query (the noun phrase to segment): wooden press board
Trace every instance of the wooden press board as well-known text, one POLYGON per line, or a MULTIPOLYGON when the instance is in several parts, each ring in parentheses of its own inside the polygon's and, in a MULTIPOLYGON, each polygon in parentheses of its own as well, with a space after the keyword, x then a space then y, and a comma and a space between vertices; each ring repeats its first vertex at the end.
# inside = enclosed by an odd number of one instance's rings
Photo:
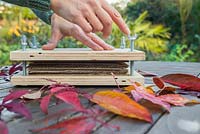
POLYGON ((135 50, 132 52, 131 53, 130 49, 117 49, 110 51, 92 51, 89 49, 84 49, 86 48, 81 49, 77 49, 77 48, 72 49, 64 48, 65 49, 60 49, 50 50, 32 49, 28 49, 25 51, 20 50, 16 51, 12 51, 10 54, 10 60, 13 61, 128 61, 133 60, 131 61, 140 60, 145 60, 145 53, 141 51, 135 50))
MULTIPOLYGON (((72 76, 66 75, 31 75, 27 76, 13 76, 11 79, 11 83, 14 85, 28 86, 29 85, 50 85, 53 83, 47 80, 48 79, 49 79, 63 83, 66 83, 72 85, 87 85, 85 86, 99 85, 106 86, 104 85, 116 86, 116 84, 115 80, 112 75, 108 76, 78 76, 70 75, 72 76)), ((144 77, 139 74, 136 72, 135 71, 134 76, 115 76, 118 78, 116 79, 119 85, 131 85, 131 84, 130 80, 136 82, 140 82, 138 83, 144 84, 144 77)))
MULTIPOLYGON (((27 62, 38 61, 44 62, 47 61, 66 61, 64 62, 71 61, 125 61, 130 61, 145 60, 145 53, 141 51, 135 50, 131 52, 130 49, 116 49, 112 51, 92 51, 91 49, 87 49, 83 48, 84 49, 63 48, 65 49, 46 50, 36 49, 28 49, 25 51, 20 50, 16 51, 12 51, 10 54, 10 60, 13 61, 29 61, 27 62)), ((67 83, 73 85, 86 85, 90 86, 95 85, 105 85, 116 86, 115 80, 114 79, 112 75, 108 76, 100 76, 94 75, 96 76, 78 75, 80 76, 74 75, 65 75, 63 74, 59 75, 41 74, 43 75, 36 74, 38 75, 18 76, 13 76, 11 79, 11 83, 14 85, 19 85, 23 86, 32 85, 49 85, 53 83, 47 80, 48 79, 49 79, 63 83, 67 83)), ((117 81, 119 85, 129 85, 131 84, 130 80, 133 81, 140 82, 138 83, 144 84, 144 77, 139 74, 135 72, 133 76, 117 76, 117 81)))

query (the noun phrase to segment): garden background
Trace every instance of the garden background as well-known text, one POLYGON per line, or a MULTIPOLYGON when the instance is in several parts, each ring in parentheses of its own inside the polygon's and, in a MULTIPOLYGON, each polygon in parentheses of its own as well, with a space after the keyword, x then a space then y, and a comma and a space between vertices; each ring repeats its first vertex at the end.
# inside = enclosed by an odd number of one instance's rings
MULTIPOLYGON (((113 4, 121 13, 126 20, 130 28, 132 33, 136 33, 139 37, 136 41, 136 45, 137 49, 144 50, 147 54, 147 60, 172 61, 184 62, 188 61, 193 62, 200 62, 200 0, 133 0, 127 3, 127 0, 118 0, 118 2, 113 4)), ((9 60, 9 52, 20 48, 20 36, 24 34, 28 36, 29 40, 31 40, 32 36, 37 36, 38 41, 41 45, 47 42, 50 35, 50 26, 44 23, 36 17, 30 9, 12 5, 0 1, 0 66, 8 64, 11 64, 9 60)), ((113 25, 113 32, 111 36, 106 41, 116 47, 119 47, 121 38, 123 35, 115 25, 113 25)), ((64 38, 60 43, 58 47, 85 47, 79 42, 78 42, 72 38, 64 38)))

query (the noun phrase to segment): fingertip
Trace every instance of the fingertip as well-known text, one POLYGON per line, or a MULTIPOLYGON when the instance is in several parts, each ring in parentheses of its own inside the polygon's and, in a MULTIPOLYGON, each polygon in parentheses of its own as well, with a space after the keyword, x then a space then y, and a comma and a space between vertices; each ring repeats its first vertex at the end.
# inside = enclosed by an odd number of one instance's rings
POLYGON ((42 48, 44 50, 52 50, 56 47, 52 44, 45 44, 47 45, 43 45, 42 48))

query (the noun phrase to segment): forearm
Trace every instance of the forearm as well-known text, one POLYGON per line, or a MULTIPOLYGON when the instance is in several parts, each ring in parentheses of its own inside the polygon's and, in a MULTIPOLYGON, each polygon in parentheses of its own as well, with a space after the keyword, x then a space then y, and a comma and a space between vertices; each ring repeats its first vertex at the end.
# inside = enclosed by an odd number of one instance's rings
POLYGON ((13 4, 25 7, 29 7, 30 8, 39 10, 44 11, 49 11, 50 9, 50 0, 1 0, 12 4, 13 4))

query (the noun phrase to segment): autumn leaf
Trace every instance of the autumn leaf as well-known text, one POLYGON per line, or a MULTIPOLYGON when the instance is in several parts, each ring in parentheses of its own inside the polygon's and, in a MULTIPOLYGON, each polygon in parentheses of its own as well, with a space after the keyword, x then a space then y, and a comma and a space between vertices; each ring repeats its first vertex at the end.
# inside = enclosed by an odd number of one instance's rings
POLYGON ((148 100, 149 101, 155 104, 159 105, 163 107, 169 111, 170 111, 170 105, 168 103, 164 102, 160 99, 158 98, 153 94, 151 94, 145 91, 145 89, 141 86, 139 87, 133 83, 133 85, 135 88, 135 90, 132 90, 131 93, 135 100, 138 101, 142 99, 148 100))
POLYGON ((0 119, 0 130, 1 134, 9 134, 8 128, 7 128, 6 124, 2 121, 0 119))
POLYGON ((114 91, 109 91, 110 90, 106 91, 101 91, 94 94, 91 100, 92 102, 96 103, 102 107, 116 114, 118 114, 122 116, 133 118, 138 118, 136 119, 144 120, 148 122, 152 122, 152 118, 151 115, 148 110, 128 97, 128 96, 122 93, 114 91))
POLYGON ((75 109, 79 110, 83 110, 83 108, 78 97, 78 93, 71 91, 67 91, 63 92, 55 94, 56 97, 61 100, 68 104, 72 104, 70 105, 74 106, 75 109))
POLYGON ((21 115, 26 117, 28 119, 32 119, 32 116, 30 112, 25 106, 23 103, 15 102, 12 102, 2 105, 7 108, 8 111, 13 112, 14 112, 21 115))
POLYGON ((158 88, 163 89, 165 86, 164 82, 161 78, 157 77, 155 77, 154 76, 153 81, 158 88))
POLYGON ((91 118, 84 116, 79 116, 81 117, 77 117, 67 120, 65 120, 56 124, 46 127, 34 130, 32 131, 35 132, 40 132, 50 130, 54 130, 63 129, 60 132, 60 134, 67 134, 65 133, 74 134, 87 134, 91 133, 91 132, 94 128, 96 125, 96 124, 91 118))
MULTIPOLYGON (((133 90, 135 90, 135 87, 132 85, 129 86, 122 89, 126 91, 129 93, 133 90)), ((149 86, 144 89, 149 93, 154 94, 154 92, 151 86, 149 86)), ((136 82, 134 82, 137 86, 141 86, 141 84, 136 82)))
POLYGON ((143 76, 146 77, 152 77, 157 76, 157 74, 145 71, 138 70, 137 72, 143 76))
POLYGON ((169 103, 176 106, 184 106, 184 105, 189 103, 196 104, 200 103, 194 100, 190 100, 178 94, 166 94, 168 95, 164 95, 158 96, 158 98, 165 102, 169 103))
POLYGON ((16 71, 22 71, 22 66, 17 64, 14 65, 10 68, 8 73, 9 75, 13 75, 16 71))
POLYGON ((176 86, 177 86, 185 90, 189 90, 200 91, 200 78, 196 77, 192 75, 186 74, 168 74, 170 75, 166 75, 160 78, 165 82, 176 86))
POLYGON ((42 95, 42 91, 40 90, 35 92, 29 93, 28 93, 22 96, 24 99, 32 99, 30 100, 40 99, 42 95))
POLYGON ((9 94, 8 95, 4 97, 3 102, 3 104, 8 101, 18 99, 24 95, 30 92, 27 90, 17 90, 19 91, 14 91, 9 94))
POLYGON ((50 100, 50 99, 52 95, 51 94, 46 96, 45 96, 41 99, 40 106, 41 109, 43 113, 48 114, 48 107, 50 100))

